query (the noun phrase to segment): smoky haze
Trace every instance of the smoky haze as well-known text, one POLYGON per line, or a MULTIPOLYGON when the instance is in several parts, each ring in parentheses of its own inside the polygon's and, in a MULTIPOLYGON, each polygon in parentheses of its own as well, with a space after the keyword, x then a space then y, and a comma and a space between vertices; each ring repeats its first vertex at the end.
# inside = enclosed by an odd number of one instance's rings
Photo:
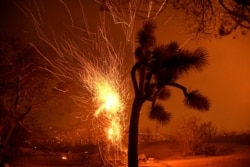
MULTIPOLYGON (((171 18, 167 16, 164 18, 162 17, 157 20, 158 22, 156 32, 156 36, 159 43, 164 43, 172 41, 176 41, 180 44, 183 44, 183 47, 193 49, 199 46, 206 48, 209 56, 209 66, 201 72, 193 72, 183 78, 180 82, 191 88, 197 88, 211 100, 211 107, 209 112, 203 113, 190 109, 184 106, 181 92, 173 90, 171 98, 163 103, 167 106, 167 110, 171 111, 173 115, 172 121, 165 127, 160 127, 159 130, 164 133, 170 131, 176 122, 187 116, 196 115, 207 121, 212 121, 216 127, 222 130, 245 131, 250 129, 250 99, 249 101, 250 87, 250 34, 243 36, 240 34, 232 34, 232 36, 228 36, 221 39, 204 39, 197 41, 189 40, 190 36, 185 33, 178 25, 180 19, 172 17, 171 18), (236 39, 232 37, 236 35, 236 39)), ((23 13, 11 1, 3 0, 0 3, 1 34, 10 34, 19 36, 28 42, 30 41, 37 40, 35 36, 35 32, 29 18, 25 17, 23 13)), ((93 15, 98 12, 99 8, 89 1, 85 12, 90 22, 91 27, 95 27, 96 22, 95 21, 99 19, 93 19, 93 15)), ((61 25, 60 24, 66 17, 67 13, 57 12, 58 8, 51 6, 50 11, 54 17, 50 19, 55 19, 55 24, 61 25)), ((146 128, 149 123, 156 126, 158 125, 154 122, 147 119, 147 106, 144 106, 141 116, 140 128, 146 128)), ((133 64, 132 57, 126 64, 126 69, 130 68, 133 64)), ((78 16, 76 11, 75 16, 76 18, 76 22, 80 22, 82 17, 78 16)), ((130 105, 128 110, 130 110, 130 105)))

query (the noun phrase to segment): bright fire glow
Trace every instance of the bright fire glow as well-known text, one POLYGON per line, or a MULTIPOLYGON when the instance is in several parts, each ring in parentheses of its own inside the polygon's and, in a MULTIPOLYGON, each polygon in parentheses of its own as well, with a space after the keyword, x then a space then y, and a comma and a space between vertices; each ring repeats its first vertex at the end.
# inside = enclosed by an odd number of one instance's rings
MULTIPOLYGON (((123 60, 127 57, 124 50, 130 43, 123 41, 114 43, 111 39, 111 35, 108 27, 111 23, 105 23, 106 17, 105 12, 103 17, 97 31, 92 32, 84 13, 83 4, 79 0, 79 10, 84 22, 77 24, 80 18, 76 21, 70 7, 64 0, 60 0, 61 4, 65 7, 65 10, 68 15, 71 25, 65 28, 53 29, 53 22, 47 14, 45 6, 42 1, 38 3, 34 1, 33 3, 29 1, 25 4, 22 3, 18 4, 21 10, 32 20, 39 39, 50 47, 54 51, 53 56, 49 55, 38 48, 36 44, 31 44, 48 63, 51 69, 46 69, 56 77, 62 80, 67 79, 72 80, 83 88, 73 98, 80 106, 89 107, 90 112, 80 111, 77 113, 77 117, 85 121, 92 121, 93 129, 90 130, 96 135, 91 140, 95 142, 110 144, 114 147, 120 150, 122 149, 122 142, 126 127, 127 115, 125 111, 126 104, 129 97, 127 80, 125 76, 128 69, 124 68, 123 60), (48 29, 52 29, 49 33, 48 29)), ((126 40, 133 41, 133 34, 136 11, 142 2, 140 0, 128 2, 126 9, 135 9, 128 12, 120 12, 125 4, 118 4, 108 0, 105 4, 115 23, 121 24, 125 33, 126 40), (114 7, 115 3, 118 6, 114 7), (118 9, 117 11, 113 9, 118 9)))
POLYGON ((101 114, 99 113, 103 113, 104 115, 108 120, 108 139, 109 139, 113 142, 120 142, 122 136, 121 135, 122 128, 121 125, 119 111, 120 113, 123 109, 123 105, 119 94, 109 83, 105 82, 103 83, 98 83, 96 84, 97 88, 97 95, 98 95, 97 99, 100 104, 100 107, 96 110, 95 115, 97 117, 101 114))
POLYGON ((106 81, 101 81, 103 82, 98 82, 94 85, 96 85, 97 100, 100 105, 100 106, 96 112, 95 111, 95 116, 97 116, 102 112, 105 110, 105 111, 110 113, 111 114, 115 114, 123 109, 123 105, 121 101, 120 95, 119 94, 111 84, 106 81))
POLYGON ((64 160, 67 160, 67 157, 65 156, 60 157, 64 160))
MULTIPOLYGON (((93 97, 92 98, 93 104, 96 104, 96 110, 93 116, 101 122, 99 125, 105 133, 108 140, 116 147, 120 148, 125 127, 124 123, 125 115, 124 111, 125 107, 126 96, 127 92, 122 83, 122 79, 119 76, 118 71, 111 68, 105 67, 105 64, 99 64, 100 68, 89 66, 87 72, 85 79, 86 86, 88 91, 90 91, 93 97), (104 69, 106 69, 105 71, 100 69, 104 69)), ((111 60, 114 62, 116 59, 111 60)))

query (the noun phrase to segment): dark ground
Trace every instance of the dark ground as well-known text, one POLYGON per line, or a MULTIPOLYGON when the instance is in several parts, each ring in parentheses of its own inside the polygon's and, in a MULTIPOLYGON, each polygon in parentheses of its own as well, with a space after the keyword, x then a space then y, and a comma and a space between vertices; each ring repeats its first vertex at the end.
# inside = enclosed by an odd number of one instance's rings
MULTIPOLYGON (((145 162, 141 162, 139 166, 163 167, 224 167, 250 167, 250 145, 230 144, 219 144, 218 142, 218 147, 223 147, 226 151, 231 150, 224 155, 210 156, 182 156, 181 152, 176 148, 174 144, 167 142, 159 142, 153 143, 139 145, 140 154, 145 154, 148 158, 152 158, 153 160, 145 162)), ((67 155, 67 153, 54 155, 47 155, 41 152, 36 152, 34 155, 30 156, 23 157, 18 160, 10 165, 12 167, 74 167, 96 167, 101 166, 101 157, 98 155, 93 155, 88 158, 88 161, 84 160, 74 159, 70 159, 64 160, 61 158, 63 155, 67 155)), ((126 165, 116 165, 122 167, 126 165)))

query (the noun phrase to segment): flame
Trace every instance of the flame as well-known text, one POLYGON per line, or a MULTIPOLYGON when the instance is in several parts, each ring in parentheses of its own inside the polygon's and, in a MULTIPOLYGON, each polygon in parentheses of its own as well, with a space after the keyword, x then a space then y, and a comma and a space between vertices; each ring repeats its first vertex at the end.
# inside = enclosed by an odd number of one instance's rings
POLYGON ((121 111, 123 107, 122 107, 123 105, 121 101, 121 98, 119 94, 111 84, 106 81, 102 81, 104 82, 97 82, 96 85, 97 97, 97 101, 100 105, 100 107, 96 110, 95 115, 96 116, 97 116, 102 112, 108 112, 111 114, 115 114, 121 111))
MULTIPOLYGON (((91 108, 90 112, 86 114, 81 111, 77 112, 77 117, 84 121, 92 119, 93 124, 93 128, 99 136, 95 136, 93 140, 102 142, 108 139, 112 144, 118 148, 121 147, 121 142, 125 127, 125 118, 126 120, 125 106, 129 97, 128 89, 128 85, 125 83, 124 74, 125 69, 123 60, 126 52, 124 52, 127 42, 122 42, 118 45, 112 42, 110 33, 106 22, 105 15, 102 16, 102 22, 98 27, 97 31, 90 31, 89 26, 80 1, 79 2, 79 6, 82 12, 84 22, 78 26, 74 25, 74 18, 72 17, 70 9, 63 0, 59 2, 63 4, 67 11, 72 24, 67 28, 63 37, 54 30, 53 32, 45 31, 44 27, 50 27, 50 23, 47 22, 47 18, 42 11, 46 10, 35 3, 28 3, 29 1, 23 4, 19 3, 17 5, 28 15, 29 15, 33 23, 39 39, 49 46, 54 51, 55 55, 51 58, 41 50, 34 44, 31 44, 39 54, 42 57, 47 61, 50 67, 49 69, 45 69, 52 73, 56 77, 62 80, 66 79, 73 80, 81 85, 83 89, 76 94, 71 96, 79 106, 90 106, 95 108, 91 108)), ((123 24, 130 25, 130 21, 123 24)), ((125 34, 132 34, 132 32, 125 34)))
POLYGON ((97 103, 98 103, 100 107, 95 111, 95 117, 100 117, 104 118, 105 121, 106 119, 107 138, 113 143, 120 143, 122 138, 122 134, 123 128, 121 122, 122 124, 122 112, 124 109, 124 105, 121 99, 122 99, 120 94, 118 91, 117 85, 113 84, 115 83, 110 81, 104 80, 100 81, 102 82, 96 81, 95 85, 96 89, 96 95, 97 103))

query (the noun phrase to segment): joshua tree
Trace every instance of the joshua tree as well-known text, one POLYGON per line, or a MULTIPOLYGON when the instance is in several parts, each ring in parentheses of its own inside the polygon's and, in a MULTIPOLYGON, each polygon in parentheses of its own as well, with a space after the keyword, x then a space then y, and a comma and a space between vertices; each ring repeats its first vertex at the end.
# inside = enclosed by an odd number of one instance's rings
POLYGON ((169 86, 175 87, 179 89, 183 92, 185 98, 184 101, 187 106, 203 111, 208 110, 209 108, 209 100, 205 97, 197 90, 188 91, 187 88, 176 82, 181 76, 192 69, 200 71, 207 63, 207 55, 204 49, 199 48, 192 52, 191 51, 180 48, 176 42, 172 42, 164 45, 156 45, 156 40, 154 34, 155 24, 150 21, 146 21, 141 32, 140 30, 137 37, 139 45, 134 53, 137 60, 132 69, 131 74, 135 95, 133 103, 130 121, 129 134, 128 161, 129 167, 138 167, 138 150, 137 146, 138 142, 138 128, 140 112, 144 102, 149 101, 152 105, 151 111, 149 113, 149 117, 162 123, 169 121, 171 117, 171 114, 165 110, 163 106, 156 100, 163 100, 170 96, 169 86))

